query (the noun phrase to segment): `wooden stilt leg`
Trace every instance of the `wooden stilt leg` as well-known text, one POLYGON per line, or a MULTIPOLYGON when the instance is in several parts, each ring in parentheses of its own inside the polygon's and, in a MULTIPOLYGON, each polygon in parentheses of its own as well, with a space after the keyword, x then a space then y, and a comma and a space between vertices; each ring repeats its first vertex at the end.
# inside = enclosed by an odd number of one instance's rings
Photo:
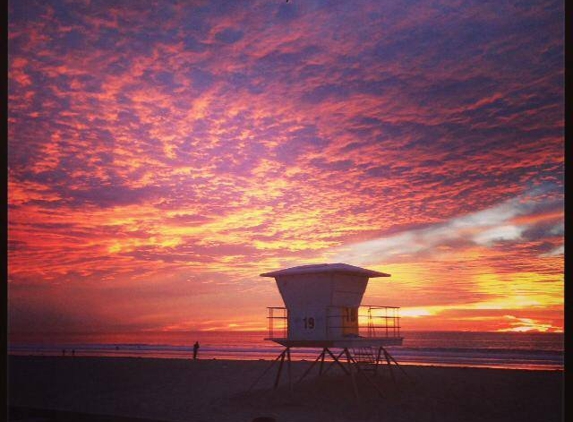
POLYGON ((297 384, 301 382, 312 369, 318 361, 322 358, 322 361, 324 361, 324 357, 326 352, 326 349, 323 349, 323 350, 319 356, 317 358, 311 365, 303 374, 299 379, 297 382, 297 384))
POLYGON ((391 359, 402 372, 408 379, 413 382, 413 381, 403 368, 399 364, 393 357, 391 354, 384 349, 384 353, 387 355, 387 359, 391 359))
POLYGON ((396 384, 396 381, 391 364, 390 357, 388 353, 385 349, 383 349, 384 355, 387 362, 390 373, 394 384, 396 384))
POLYGON ((283 351, 281 355, 282 356, 281 359, 274 386, 274 388, 275 390, 278 386, 280 378, 282 371, 282 369, 284 362, 286 354, 288 348, 283 351))
MULTIPOLYGON (((324 372, 325 375, 330 369, 330 368, 336 364, 341 365, 339 361, 341 357, 344 353, 344 351, 341 351, 336 358, 331 354, 334 360, 330 364, 326 369, 324 372)), ((344 372, 347 374, 346 370, 342 365, 342 369, 346 371, 344 372)))
POLYGON ((379 347, 375 363, 374 374, 377 375, 377 373, 379 362, 381 357, 382 349, 383 348, 379 347))
POLYGON ((292 385, 291 366, 291 360, 290 347, 286 349, 287 353, 287 366, 288 376, 289 390, 292 394, 292 385))
POLYGON ((277 359, 276 357, 268 368, 255 380, 251 386, 250 386, 248 391, 251 391, 254 387, 266 374, 275 364, 279 359, 284 356, 284 350, 282 353, 277 356, 277 359))
POLYGON ((333 355, 331 351, 327 348, 325 349, 334 360, 334 362, 330 365, 338 364, 340 367, 345 373, 345 374, 349 375, 350 373, 339 360, 343 353, 344 355, 344 350, 339 354, 338 358, 333 355))
POLYGON ((327 352, 323 349, 321 361, 319 371, 319 375, 322 375, 324 362, 326 353, 327 352))
POLYGON ((345 352, 348 364, 348 368, 352 383, 355 396, 358 402, 360 400, 359 397, 358 390, 354 373, 352 369, 352 360, 349 352, 347 348, 345 348, 344 351, 345 352))

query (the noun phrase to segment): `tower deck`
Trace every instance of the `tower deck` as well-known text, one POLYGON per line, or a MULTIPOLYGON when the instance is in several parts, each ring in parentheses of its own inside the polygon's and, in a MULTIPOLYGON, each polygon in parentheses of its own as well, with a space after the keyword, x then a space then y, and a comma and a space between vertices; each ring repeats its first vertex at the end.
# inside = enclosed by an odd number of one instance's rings
POLYGON ((270 340, 286 347, 327 348, 353 348, 376 347, 397 346, 401 346, 403 341, 403 337, 382 337, 378 338, 366 337, 352 337, 354 338, 326 340, 296 340, 285 338, 265 338, 265 340, 270 340))

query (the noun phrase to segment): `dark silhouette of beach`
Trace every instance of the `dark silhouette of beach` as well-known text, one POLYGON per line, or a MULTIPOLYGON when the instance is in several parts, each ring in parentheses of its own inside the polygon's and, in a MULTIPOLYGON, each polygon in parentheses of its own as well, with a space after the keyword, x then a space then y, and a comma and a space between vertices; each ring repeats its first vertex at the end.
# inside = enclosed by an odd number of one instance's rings
MULTIPOLYGON (((252 391, 248 391, 250 385, 269 366, 270 361, 248 361, 165 359, 75 357, 9 356, 9 403, 12 415, 37 415, 43 411, 49 420, 49 412, 60 412, 60 417, 52 420, 105 421, 135 421, 139 418, 158 421, 251 421, 258 417, 269 417, 279 421, 475 421, 562 421, 563 372, 439 367, 405 366, 406 370, 415 383, 411 382, 397 370, 395 385, 386 367, 375 380, 384 396, 382 398, 363 377, 356 377, 359 399, 355 398, 350 377, 335 369, 322 378, 308 377, 289 392, 288 377, 283 375, 280 387, 273 393, 272 386, 275 374, 270 372, 252 391)), ((292 379, 296 380, 312 362, 292 362, 292 379)))

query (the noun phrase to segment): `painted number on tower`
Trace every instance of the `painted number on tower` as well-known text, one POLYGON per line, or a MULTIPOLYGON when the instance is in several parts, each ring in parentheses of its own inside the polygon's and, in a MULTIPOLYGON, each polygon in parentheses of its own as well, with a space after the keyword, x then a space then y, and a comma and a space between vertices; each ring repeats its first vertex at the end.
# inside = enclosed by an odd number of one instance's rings
POLYGON ((356 321, 358 316, 357 309, 355 308, 344 308, 345 316, 345 320, 348 322, 354 322, 356 321))
POLYGON ((305 317, 303 320, 305 329, 314 329, 315 325, 315 321, 313 317, 305 317))

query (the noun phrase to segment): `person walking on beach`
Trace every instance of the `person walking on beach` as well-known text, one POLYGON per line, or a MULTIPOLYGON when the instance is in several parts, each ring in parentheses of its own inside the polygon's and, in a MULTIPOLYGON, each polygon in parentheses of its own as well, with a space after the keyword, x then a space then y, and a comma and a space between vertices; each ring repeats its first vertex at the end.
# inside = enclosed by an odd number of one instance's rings
POLYGON ((198 341, 196 341, 193 347, 193 360, 196 360, 197 358, 198 350, 200 346, 199 345, 198 341))

